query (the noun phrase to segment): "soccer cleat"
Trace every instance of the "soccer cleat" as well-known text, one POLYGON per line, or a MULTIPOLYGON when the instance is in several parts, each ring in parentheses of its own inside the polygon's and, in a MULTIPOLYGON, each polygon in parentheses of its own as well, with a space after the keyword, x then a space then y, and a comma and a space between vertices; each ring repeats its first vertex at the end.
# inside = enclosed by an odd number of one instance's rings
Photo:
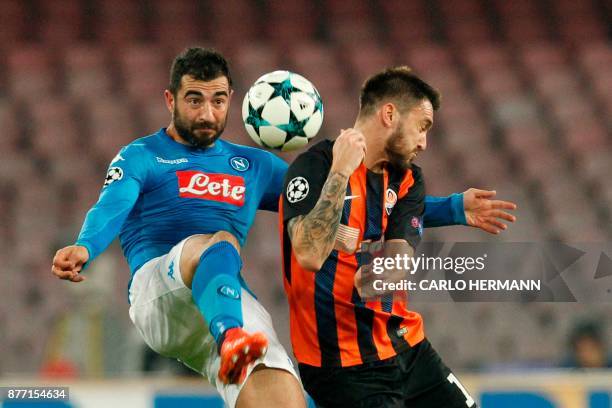
POLYGON ((219 379, 225 384, 240 384, 245 380, 248 365, 265 354, 267 350, 268 342, 264 334, 259 332, 251 334, 238 327, 229 329, 224 334, 224 338, 220 350, 221 362, 219 372, 219 379))

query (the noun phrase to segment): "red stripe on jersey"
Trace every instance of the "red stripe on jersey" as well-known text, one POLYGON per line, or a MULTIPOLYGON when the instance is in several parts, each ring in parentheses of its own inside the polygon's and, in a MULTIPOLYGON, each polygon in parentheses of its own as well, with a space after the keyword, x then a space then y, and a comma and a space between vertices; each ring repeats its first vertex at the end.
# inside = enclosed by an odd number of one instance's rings
MULTIPOLYGON (((408 310, 407 303, 408 303, 407 294, 395 294, 392 310, 392 314, 405 318, 404 319, 400 326, 400 330, 405 330, 404 338, 412 347, 424 339, 424 331, 422 317, 417 313, 408 310)), ((408 170, 405 175, 400 184, 398 194, 398 200, 404 198, 408 193, 410 189, 414 184, 414 180, 412 170, 408 170)))
POLYGON ((386 231, 387 226, 388 222, 388 215, 386 210, 387 198, 387 191, 389 187, 389 174, 385 167, 383 170, 383 188, 382 197, 383 203, 382 201, 381 208, 383 209, 382 214, 382 232, 386 231))
POLYGON ((398 193, 398 200, 402 199, 408 192, 410 188, 414 184, 414 180, 411 169, 409 169, 406 173, 404 177, 401 182, 398 193))
MULTIPOLYGON (((396 354, 395 350, 389 337, 387 331, 387 322, 390 316, 388 313, 383 311, 382 300, 377 300, 365 303, 368 308, 374 310, 375 314, 372 324, 372 340, 376 348, 377 354, 379 359, 383 359, 391 357, 396 354)), ((383 168, 383 188, 379 195, 381 200, 380 205, 382 211, 379 215, 381 218, 381 228, 383 235, 387 225, 387 214, 385 209, 386 193, 388 186, 389 175, 387 171, 383 168)))
MULTIPOLYGON (((337 325, 337 332, 342 366, 362 364, 357 337, 357 327, 353 304, 351 300, 353 291, 355 274, 358 265, 355 253, 349 254, 339 251, 334 286, 335 310, 337 325)), ((367 169, 363 163, 349 178, 351 196, 358 196, 352 199, 350 214, 348 214, 348 226, 354 228, 359 231, 358 244, 362 241, 365 221, 366 210, 365 205, 367 197, 366 184, 366 175, 367 169)))
MULTIPOLYGON (((284 273, 284 285, 290 308, 290 331, 293 350, 296 357, 300 362, 315 366, 321 366, 321 354, 318 339, 317 326, 314 301, 315 272, 302 268, 291 249, 290 269, 291 283, 286 279, 287 273, 284 273)), ((285 242, 283 215, 283 201, 282 196, 279 203, 279 227, 283 255, 285 245, 291 246, 291 242, 285 242)))

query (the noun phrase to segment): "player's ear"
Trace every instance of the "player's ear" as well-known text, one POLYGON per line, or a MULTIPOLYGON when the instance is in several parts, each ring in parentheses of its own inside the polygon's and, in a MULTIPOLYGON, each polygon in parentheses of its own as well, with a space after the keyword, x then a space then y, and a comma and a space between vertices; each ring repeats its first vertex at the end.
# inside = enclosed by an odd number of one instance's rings
POLYGON ((172 113, 174 112, 174 108, 175 100, 173 93, 169 90, 167 88, 164 92, 164 97, 166 105, 168 110, 172 113))
POLYGON ((394 105, 395 104, 390 103, 386 103, 381 106, 380 111, 380 119, 384 127, 388 128, 392 127, 394 122, 397 118, 397 110, 394 105))

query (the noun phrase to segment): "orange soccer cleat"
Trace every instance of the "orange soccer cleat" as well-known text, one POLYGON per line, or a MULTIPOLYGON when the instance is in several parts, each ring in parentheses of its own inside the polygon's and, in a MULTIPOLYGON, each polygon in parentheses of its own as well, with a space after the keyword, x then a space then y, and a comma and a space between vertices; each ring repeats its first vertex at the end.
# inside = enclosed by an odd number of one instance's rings
POLYGON ((264 334, 259 332, 251 334, 238 327, 229 329, 225 332, 225 336, 220 349, 221 363, 218 376, 224 384, 241 384, 245 379, 248 365, 265 354, 267 350, 268 341, 264 334))

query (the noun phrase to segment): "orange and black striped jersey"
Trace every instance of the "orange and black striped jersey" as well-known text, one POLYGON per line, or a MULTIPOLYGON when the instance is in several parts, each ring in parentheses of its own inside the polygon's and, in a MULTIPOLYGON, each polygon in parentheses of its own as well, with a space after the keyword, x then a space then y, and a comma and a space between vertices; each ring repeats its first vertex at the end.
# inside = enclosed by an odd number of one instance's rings
POLYGON ((420 242, 425 193, 420 168, 414 165, 408 170, 385 169, 382 174, 371 172, 362 164, 351 176, 347 187, 343 210, 334 248, 319 271, 315 272, 302 268, 294 256, 286 226, 288 221, 296 216, 308 214, 316 204, 331 167, 333 142, 322 141, 298 157, 286 173, 284 193, 280 200, 280 225, 285 289, 289 299, 291 336, 294 353, 300 363, 321 367, 346 367, 389 358, 420 342, 424 337, 422 318, 418 313, 409 311, 404 296, 387 295, 376 301, 363 302, 354 284, 354 277, 362 259, 358 250, 363 240, 404 239, 414 247, 420 242))

